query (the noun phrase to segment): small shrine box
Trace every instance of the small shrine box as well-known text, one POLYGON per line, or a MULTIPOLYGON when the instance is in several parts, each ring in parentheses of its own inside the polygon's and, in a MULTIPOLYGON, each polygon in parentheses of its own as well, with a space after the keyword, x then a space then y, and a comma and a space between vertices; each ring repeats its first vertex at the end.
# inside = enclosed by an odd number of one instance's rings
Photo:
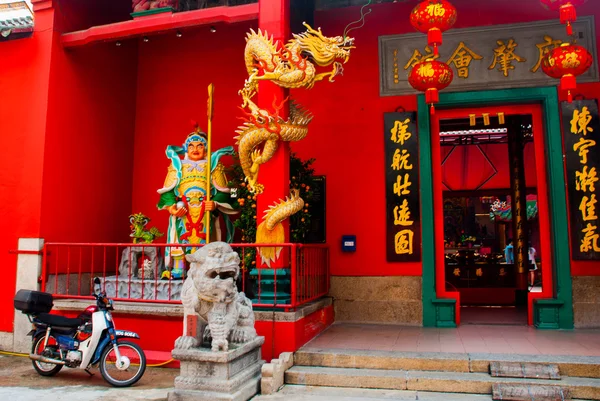
POLYGON ((37 291, 20 289, 14 297, 14 307, 25 314, 31 314, 46 313, 50 312, 53 306, 53 299, 52 294, 37 291))

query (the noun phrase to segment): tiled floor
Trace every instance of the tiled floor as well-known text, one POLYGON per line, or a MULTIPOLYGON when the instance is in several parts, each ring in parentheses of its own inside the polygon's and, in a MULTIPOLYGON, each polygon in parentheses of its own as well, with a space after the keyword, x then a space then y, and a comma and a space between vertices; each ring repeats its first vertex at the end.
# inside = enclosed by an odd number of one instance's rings
POLYGON ((362 349, 390 351, 421 352, 475 353, 525 354, 548 355, 600 356, 600 330, 544 331, 523 325, 519 326, 509 325, 464 325, 454 329, 427 328, 390 325, 379 325, 336 323, 303 348, 362 349))

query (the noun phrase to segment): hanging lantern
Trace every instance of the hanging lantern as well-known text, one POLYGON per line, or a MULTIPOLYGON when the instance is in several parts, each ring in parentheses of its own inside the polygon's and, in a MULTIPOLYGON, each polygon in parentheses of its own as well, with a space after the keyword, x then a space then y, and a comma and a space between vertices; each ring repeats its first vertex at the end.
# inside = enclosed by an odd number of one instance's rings
POLYGON ((548 9, 553 11, 560 10, 560 22, 567 25, 567 33, 570 37, 573 33, 571 24, 576 21, 576 11, 575 7, 583 4, 588 0, 541 0, 542 4, 548 9))
POLYGON ((546 75, 556 79, 561 79, 560 85, 560 89, 567 91, 568 97, 568 103, 572 102, 572 90, 576 89, 576 77, 585 73, 589 68, 593 61, 592 55, 584 47, 574 44, 564 43, 560 46, 550 51, 542 61, 542 69, 546 75))
POLYGON ((423 33, 427 33, 428 37, 428 45, 434 48, 434 55, 438 55, 438 46, 442 44, 442 32, 451 28, 456 21, 457 16, 457 12, 453 5, 446 0, 425 0, 418 4, 412 11, 410 17, 410 21, 414 28, 423 33))
POLYGON ((439 91, 447 87, 452 82, 453 76, 453 70, 445 63, 432 59, 428 59, 419 63, 414 66, 409 74, 408 81, 412 87, 419 91, 425 92, 426 103, 431 105, 430 113, 435 113, 434 104, 439 102, 439 91))

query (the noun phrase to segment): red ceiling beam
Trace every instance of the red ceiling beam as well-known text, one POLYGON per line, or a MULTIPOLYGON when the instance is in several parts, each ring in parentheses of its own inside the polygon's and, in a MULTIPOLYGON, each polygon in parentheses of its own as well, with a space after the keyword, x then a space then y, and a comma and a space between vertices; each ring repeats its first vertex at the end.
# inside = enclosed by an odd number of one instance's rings
POLYGON ((87 45, 100 42, 121 40, 171 30, 211 24, 223 22, 228 23, 233 23, 258 19, 259 3, 229 7, 217 7, 185 12, 157 14, 122 22, 99 26, 95 26, 85 30, 62 34, 61 41, 64 47, 74 47, 87 45))

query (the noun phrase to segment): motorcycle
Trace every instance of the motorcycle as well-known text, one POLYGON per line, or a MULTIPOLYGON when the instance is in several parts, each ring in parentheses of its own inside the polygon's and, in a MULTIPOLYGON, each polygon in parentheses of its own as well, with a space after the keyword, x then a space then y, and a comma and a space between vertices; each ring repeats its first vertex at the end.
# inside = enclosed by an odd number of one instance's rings
POLYGON ((130 331, 116 330, 111 312, 114 308, 112 300, 107 297, 105 292, 100 292, 100 280, 96 277, 94 281, 94 290, 93 294, 97 305, 91 305, 77 318, 71 318, 50 314, 53 304, 52 294, 27 290, 19 290, 14 299, 15 308, 28 316, 34 328, 27 334, 32 336, 32 350, 29 356, 32 361, 34 369, 42 376, 54 376, 64 367, 84 369, 90 375, 89 369, 98 364, 101 375, 107 382, 116 387, 131 386, 141 378, 146 368, 146 357, 140 345, 124 339, 140 338, 138 334, 130 331))

